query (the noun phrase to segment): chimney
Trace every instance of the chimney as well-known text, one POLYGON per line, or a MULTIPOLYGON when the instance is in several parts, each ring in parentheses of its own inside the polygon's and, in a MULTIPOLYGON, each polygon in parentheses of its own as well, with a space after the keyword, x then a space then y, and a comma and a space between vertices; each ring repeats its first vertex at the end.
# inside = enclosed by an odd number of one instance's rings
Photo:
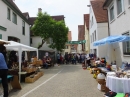
POLYGON ((43 11, 42 10, 41 8, 38 8, 38 13, 43 11))

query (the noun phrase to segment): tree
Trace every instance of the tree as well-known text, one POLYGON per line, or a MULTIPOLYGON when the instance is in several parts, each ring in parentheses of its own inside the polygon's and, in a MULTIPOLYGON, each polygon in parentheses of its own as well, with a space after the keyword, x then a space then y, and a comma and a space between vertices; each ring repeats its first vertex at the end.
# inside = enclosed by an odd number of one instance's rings
POLYGON ((31 29, 33 32, 35 36, 40 36, 42 38, 42 42, 38 47, 38 49, 42 47, 42 46, 46 41, 47 39, 51 38, 53 40, 52 44, 49 45, 49 47, 54 49, 55 48, 59 51, 61 51, 63 48, 64 50, 65 44, 68 40, 68 37, 67 37, 69 29, 66 26, 64 22, 65 21, 57 21, 53 19, 52 18, 52 17, 45 12, 46 13, 40 13, 42 12, 38 13, 38 16, 34 23, 33 27, 31 29))

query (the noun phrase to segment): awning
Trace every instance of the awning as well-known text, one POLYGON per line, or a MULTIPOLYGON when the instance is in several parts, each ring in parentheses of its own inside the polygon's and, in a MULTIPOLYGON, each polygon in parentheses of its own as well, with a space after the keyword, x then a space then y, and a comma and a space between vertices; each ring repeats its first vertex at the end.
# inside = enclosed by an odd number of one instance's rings
POLYGON ((122 35, 119 35, 115 36, 109 36, 100 40, 97 41, 93 43, 93 46, 98 46, 103 45, 108 43, 109 44, 115 43, 118 42, 129 41, 130 40, 130 36, 122 35))

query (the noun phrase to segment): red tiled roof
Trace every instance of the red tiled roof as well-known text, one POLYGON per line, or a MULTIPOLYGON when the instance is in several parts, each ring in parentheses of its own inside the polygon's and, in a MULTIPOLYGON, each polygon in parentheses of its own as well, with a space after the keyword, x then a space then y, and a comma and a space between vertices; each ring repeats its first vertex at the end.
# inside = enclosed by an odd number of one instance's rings
POLYGON ((93 0, 90 1, 95 15, 97 23, 108 22, 107 10, 105 10, 103 9, 103 5, 105 1, 106 0, 94 0, 92 1, 93 0))
MULTIPOLYGON (((64 22, 64 15, 58 15, 56 16, 51 16, 54 20, 59 21, 63 20, 64 22)), ((31 24, 32 25, 33 25, 35 20, 36 20, 37 17, 31 17, 30 16, 29 21, 31 24)))
POLYGON ((85 36, 85 30, 84 25, 78 25, 78 40, 84 40, 85 39, 84 34, 85 36))
POLYGON ((37 17, 29 17, 29 21, 31 25, 33 25, 35 20, 36 20, 37 17))
POLYGON ((55 16, 51 16, 54 20, 59 21, 63 20, 64 22, 64 17, 65 19, 64 15, 57 15, 55 16))
POLYGON ((68 34, 68 41, 71 41, 72 40, 71 31, 69 31, 68 34))
POLYGON ((84 26, 86 23, 86 27, 89 31, 89 14, 84 14, 84 26))

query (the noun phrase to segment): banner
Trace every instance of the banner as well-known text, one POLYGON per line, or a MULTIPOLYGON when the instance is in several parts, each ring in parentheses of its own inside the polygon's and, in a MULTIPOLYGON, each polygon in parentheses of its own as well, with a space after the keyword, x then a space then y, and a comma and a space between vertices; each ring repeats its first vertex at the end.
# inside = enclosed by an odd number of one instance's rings
POLYGON ((69 41, 66 43, 71 44, 82 44, 86 43, 86 40, 82 40, 80 41, 69 41))

